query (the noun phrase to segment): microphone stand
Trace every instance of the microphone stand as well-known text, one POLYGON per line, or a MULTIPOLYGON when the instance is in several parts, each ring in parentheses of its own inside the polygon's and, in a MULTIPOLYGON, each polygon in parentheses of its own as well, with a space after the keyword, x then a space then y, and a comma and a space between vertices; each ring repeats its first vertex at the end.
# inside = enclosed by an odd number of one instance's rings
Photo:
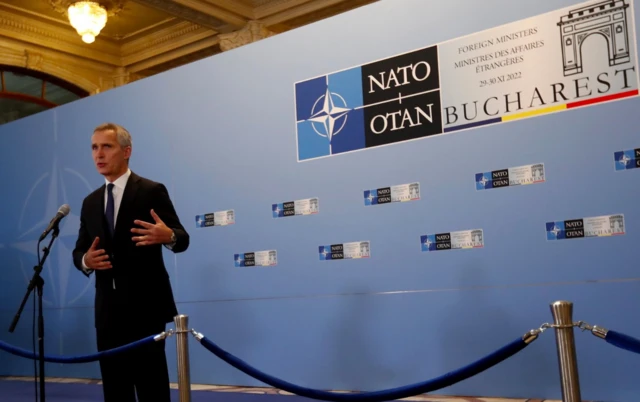
MULTIPOLYGON (((59 229, 57 225, 52 229, 53 233, 48 246, 43 249, 43 257, 34 268, 34 273, 18 311, 13 320, 9 329, 9 332, 13 333, 19 320, 25 305, 33 289, 37 288, 38 306, 38 346, 39 350, 38 354, 39 366, 39 385, 41 397, 41 401, 45 402, 45 371, 44 348, 44 332, 43 299, 43 291, 44 281, 40 275, 43 269, 44 264, 49 254, 52 244, 59 234, 59 229)), ((38 247, 41 245, 39 240, 38 247)))

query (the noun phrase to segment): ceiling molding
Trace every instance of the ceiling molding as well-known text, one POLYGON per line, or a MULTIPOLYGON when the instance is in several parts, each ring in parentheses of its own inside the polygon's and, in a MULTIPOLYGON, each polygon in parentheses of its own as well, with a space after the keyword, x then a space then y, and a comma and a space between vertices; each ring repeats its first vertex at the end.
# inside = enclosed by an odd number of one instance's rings
POLYGON ((189 54, 219 45, 219 40, 217 36, 212 36, 189 44, 180 48, 171 50, 169 51, 130 65, 128 65, 127 70, 132 73, 136 73, 145 70, 150 69, 156 66, 177 58, 183 57, 189 54))
POLYGON ((288 27, 288 30, 292 30, 317 21, 329 18, 378 1, 379 0, 348 0, 340 3, 306 13, 294 18, 288 18, 285 22, 269 26, 270 29, 276 32, 279 26, 283 26, 288 27))
POLYGON ((0 3, 0 13, 3 9, 15 14, 21 14, 39 19, 50 22, 59 26, 68 26, 68 21, 58 18, 54 18, 49 16, 34 12, 30 10, 24 9, 11 4, 0 3))
POLYGON ((246 4, 240 1, 220 0, 205 0, 211 4, 230 11, 247 19, 255 19, 254 7, 246 4))
POLYGON ((242 29, 231 33, 221 34, 219 35, 220 43, 220 47, 222 51, 228 51, 247 44, 273 36, 274 33, 270 31, 259 21, 251 21, 242 29))
POLYGON ((100 41, 96 40, 95 46, 88 47, 82 42, 80 37, 73 31, 44 23, 33 19, 6 12, 0 14, 0 36, 4 36, 71 54, 80 54, 87 58, 103 62, 114 65, 120 65, 119 52, 119 46, 105 41, 100 41))
POLYGON ((200 50, 197 50, 183 56, 176 57, 167 61, 136 73, 136 75, 141 74, 141 75, 150 76, 194 62, 208 58, 222 52, 219 46, 214 45, 212 46, 207 46, 200 50))
POLYGON ((247 19, 239 15, 217 6, 205 0, 172 0, 173 2, 197 11, 211 16, 222 21, 222 25, 228 24, 233 26, 240 27, 246 25, 247 19))
POLYGON ((135 53, 144 51, 151 47, 170 41, 181 36, 195 31, 202 30, 215 33, 196 24, 187 21, 183 21, 174 25, 140 38, 128 42, 122 45, 121 50, 121 55, 124 57, 130 57, 135 53))
POLYGON ((256 16, 267 26, 274 25, 286 22, 288 20, 300 17, 328 7, 334 6, 342 3, 352 1, 350 0, 319 0, 310 2, 302 1, 305 3, 298 6, 287 8, 283 11, 267 17, 261 16, 258 12, 256 16))
POLYGON ((174 17, 170 17, 166 19, 155 24, 149 25, 142 28, 136 31, 131 32, 121 36, 118 40, 125 40, 136 36, 140 36, 150 31, 149 34, 153 34, 155 29, 164 25, 166 25, 172 22, 180 22, 174 17))
MULTIPOLYGON (((159 38, 147 46, 143 49, 136 50, 122 56, 122 64, 127 67, 140 62, 174 50, 179 50, 192 44, 197 43, 205 39, 215 37, 215 33, 207 29, 189 23, 185 23, 190 25, 159 38)), ((216 38, 216 44, 219 38, 216 38)))
POLYGON ((311 2, 320 5, 320 7, 324 7, 325 0, 279 0, 277 1, 271 1, 265 4, 255 8, 254 13, 256 19, 261 19, 265 18, 274 14, 280 13, 292 8, 300 6, 311 2))
POLYGON ((172 0, 131 0, 139 4, 159 10, 180 19, 192 22, 201 26, 216 30, 222 25, 224 25, 224 22, 208 13, 202 12, 188 6, 175 2, 172 0))
POLYGON ((72 66, 76 69, 84 70, 83 74, 90 70, 99 74, 104 73, 110 73, 114 70, 114 66, 107 64, 94 61, 69 54, 60 52, 49 48, 33 45, 9 38, 0 37, 0 48, 2 48, 2 52, 0 52, 0 58, 5 57, 4 49, 11 49, 11 54, 18 54, 23 55, 27 53, 42 54, 46 59, 54 60, 63 65, 68 65, 72 66))
MULTIPOLYGON (((108 17, 112 17, 118 15, 124 8, 127 0, 96 0, 100 2, 100 7, 104 9, 107 13, 108 17)), ((46 0, 53 9, 57 12, 62 15, 66 15, 70 6, 77 2, 79 0, 46 0)))

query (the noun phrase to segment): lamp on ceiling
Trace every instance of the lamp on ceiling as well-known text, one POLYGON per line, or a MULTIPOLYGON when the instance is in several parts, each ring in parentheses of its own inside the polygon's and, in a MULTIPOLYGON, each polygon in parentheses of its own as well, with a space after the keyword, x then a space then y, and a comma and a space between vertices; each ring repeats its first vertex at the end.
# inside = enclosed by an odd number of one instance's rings
POLYGON ((89 44, 94 42, 96 37, 105 26, 107 21, 107 10, 98 3, 93 1, 79 1, 70 5, 68 9, 68 16, 70 23, 81 37, 84 42, 89 44))
POLYGON ((106 25, 108 17, 113 17, 122 11, 127 0, 49 0, 49 2, 56 11, 62 14, 66 14, 71 25, 82 38, 84 42, 89 44, 94 42, 96 37, 106 25))

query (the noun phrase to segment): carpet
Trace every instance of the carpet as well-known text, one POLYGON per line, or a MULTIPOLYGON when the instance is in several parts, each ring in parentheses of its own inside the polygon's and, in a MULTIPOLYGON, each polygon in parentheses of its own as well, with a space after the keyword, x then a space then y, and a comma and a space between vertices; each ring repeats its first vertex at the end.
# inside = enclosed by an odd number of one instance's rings
MULTIPOLYGON (((102 386, 93 384, 65 383, 46 383, 45 390, 47 402, 96 402, 103 401, 102 386)), ((309 402, 309 399, 296 396, 291 396, 272 394, 258 394, 203 391, 191 391, 191 402, 309 402)), ((26 381, 0 381, 0 401, 5 402, 35 402, 35 383, 26 381)), ((179 402, 179 395, 177 390, 171 389, 171 402, 179 402)))

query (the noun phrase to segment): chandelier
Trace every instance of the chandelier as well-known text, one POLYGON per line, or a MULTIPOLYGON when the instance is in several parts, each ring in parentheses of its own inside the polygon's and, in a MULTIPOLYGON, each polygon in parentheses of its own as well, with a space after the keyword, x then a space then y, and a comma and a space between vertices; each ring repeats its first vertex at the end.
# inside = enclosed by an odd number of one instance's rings
POLYGON ((96 2, 90 1, 80 1, 69 6, 68 11, 68 16, 70 23, 81 37, 84 42, 89 44, 94 42, 96 37, 105 26, 107 21, 107 13, 106 9, 96 2))
POLYGON ((114 16, 121 11, 124 7, 125 0, 48 0, 56 11, 67 15, 71 25, 82 38, 83 42, 89 44, 94 42, 96 37, 106 25, 108 17, 114 16))

